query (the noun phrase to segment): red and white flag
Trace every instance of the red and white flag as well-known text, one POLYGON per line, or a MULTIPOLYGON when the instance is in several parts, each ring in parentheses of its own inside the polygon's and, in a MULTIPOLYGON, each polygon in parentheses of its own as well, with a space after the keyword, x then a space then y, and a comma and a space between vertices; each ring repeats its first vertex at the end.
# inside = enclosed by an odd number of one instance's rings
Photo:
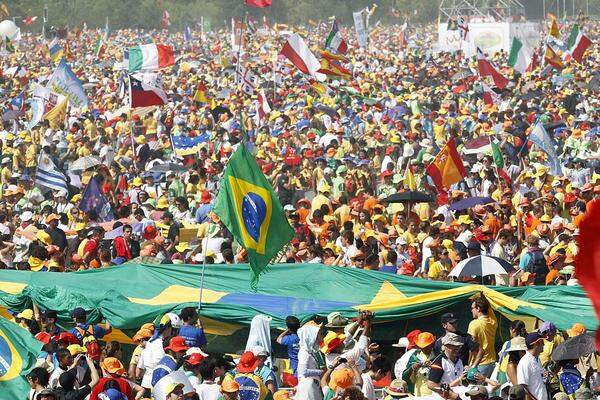
POLYGON ((265 120, 266 120, 266 116, 271 110, 270 106, 267 100, 263 90, 258 93, 256 104, 256 109, 255 122, 257 126, 262 126, 265 120))
POLYGON ((147 84, 131 76, 129 77, 130 87, 130 108, 154 106, 155 105, 163 105, 167 103, 167 94, 161 88, 147 84))
POLYGON ((485 104, 492 106, 499 103, 501 99, 500 95, 493 91, 488 85, 484 84, 483 85, 483 97, 485 104))
POLYGON ((457 26, 459 30, 460 36, 462 41, 467 41, 467 38, 469 30, 468 24, 465 19, 464 17, 460 16, 457 20, 457 26))
POLYGON ((170 16, 169 12, 165 10, 163 13, 163 15, 161 21, 161 25, 163 29, 167 29, 171 25, 170 16))
POLYGON ((313 75, 313 77, 322 66, 316 56, 311 51, 302 38, 298 34, 294 33, 288 39, 284 45, 280 53, 290 60, 302 73, 313 75))
POLYGON ((23 18, 23 23, 28 26, 31 25, 37 20, 37 16, 30 16, 32 17, 28 17, 24 19, 23 18))
POLYGON ((248 95, 252 96, 258 86, 258 78, 253 72, 241 65, 240 64, 239 70, 237 73, 237 83, 241 86, 241 90, 248 95))
POLYGON ((491 62, 487 59, 483 53, 480 48, 477 48, 477 58, 479 70, 480 77, 491 77, 496 87, 503 89, 508 85, 509 81, 510 80, 500 73, 491 62))

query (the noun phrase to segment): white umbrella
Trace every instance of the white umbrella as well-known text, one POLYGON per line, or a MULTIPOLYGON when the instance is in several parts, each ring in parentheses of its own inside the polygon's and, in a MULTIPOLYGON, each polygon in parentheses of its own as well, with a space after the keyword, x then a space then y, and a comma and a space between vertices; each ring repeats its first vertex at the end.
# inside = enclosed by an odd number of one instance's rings
POLYGON ((454 277, 463 278, 476 276, 480 277, 482 276, 507 274, 513 270, 514 270, 513 266, 507 261, 497 257, 480 255, 478 256, 471 257, 461 261, 453 268, 449 275, 454 277))
POLYGON ((93 167, 101 164, 101 160, 97 157, 93 156, 85 156, 78 159, 70 165, 69 169, 73 171, 86 170, 93 167))

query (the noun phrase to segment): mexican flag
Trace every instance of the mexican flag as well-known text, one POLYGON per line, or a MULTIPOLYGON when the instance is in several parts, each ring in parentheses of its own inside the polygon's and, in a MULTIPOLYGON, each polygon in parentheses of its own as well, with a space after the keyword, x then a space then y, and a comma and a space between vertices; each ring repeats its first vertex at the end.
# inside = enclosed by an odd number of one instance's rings
POLYGON ((330 49, 337 53, 342 54, 346 54, 347 50, 347 44, 343 37, 336 20, 334 20, 332 26, 331 30, 326 40, 325 45, 325 49, 330 49))
POLYGON ((509 65, 516 71, 523 75, 526 72, 531 60, 532 56, 530 49, 526 47, 522 41, 515 37, 514 36, 512 43, 508 61, 509 65))
POLYGON ((166 45, 159 45, 153 43, 128 48, 128 68, 130 72, 142 70, 156 70, 168 67, 174 65, 175 61, 173 47, 166 45))
POLYGON ((106 44, 103 38, 104 37, 100 37, 97 42, 95 51, 95 55, 96 59, 98 59, 102 58, 106 49, 106 44))
POLYGON ((573 58, 579 62, 581 62, 585 53, 586 49, 592 44, 591 40, 583 33, 579 25, 575 24, 572 29, 568 39, 567 46, 569 52, 573 58))

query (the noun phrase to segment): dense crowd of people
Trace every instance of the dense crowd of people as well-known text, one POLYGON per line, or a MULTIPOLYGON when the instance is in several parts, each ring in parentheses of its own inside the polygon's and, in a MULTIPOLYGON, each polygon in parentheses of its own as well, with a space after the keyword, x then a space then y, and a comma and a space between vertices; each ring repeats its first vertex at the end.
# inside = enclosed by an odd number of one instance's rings
MULTIPOLYGON (((474 281, 502 285, 577 285, 578 226, 589 205, 600 193, 599 133, 600 25, 587 20, 582 28, 594 43, 581 62, 567 58, 561 70, 544 64, 521 76, 508 66, 506 51, 487 55, 511 81, 505 89, 496 91, 496 104, 485 103, 476 58, 432 49, 438 26, 373 28, 366 48, 357 45, 354 33, 342 29, 350 49, 343 62, 353 76, 317 83, 277 55, 286 37, 269 28, 248 29, 242 53, 232 51, 227 30, 196 34, 191 40, 180 33, 126 29, 110 32, 103 55, 95 54, 96 39, 107 32, 80 28, 58 41, 71 68, 84 84, 90 105, 85 109, 69 106, 63 119, 47 119, 28 129, 33 109, 4 118, 0 127, 0 266, 4 269, 67 273, 84 269, 107 268, 134 260, 163 263, 234 264, 247 262, 247 255, 211 210, 227 160, 238 146, 248 146, 278 197, 296 236, 273 263, 314 263, 410 276, 416 279, 474 281), (142 41, 172 45, 178 54, 176 65, 143 77, 165 88, 169 102, 163 107, 128 109, 126 75, 119 67, 126 48, 142 41), (450 139, 454 139, 468 176, 440 192, 425 169, 450 139), (452 270, 461 260, 485 254, 506 261, 514 270, 490 276, 452 276, 452 270), (51 190, 38 176, 40 155, 47 156, 68 181, 67 190, 51 190), (542 124, 554 142, 561 172, 549 167, 550 156, 527 139, 536 124, 542 124), (234 80, 239 63, 256 73, 259 82, 253 96, 242 92, 234 80), (102 212, 90 208, 83 191, 93 182, 109 205, 102 212), (185 156, 173 143, 181 139, 205 136, 210 138, 185 156), (390 195, 420 191, 432 201, 389 202, 390 195), (255 109, 259 90, 269 102, 271 110, 262 120, 255 109), (479 151, 481 139, 500 148, 503 168, 489 146, 479 151), (82 169, 72 167, 84 157, 91 162, 82 169)), ((399 340, 396 361, 380 353, 378 345, 370 340, 372 314, 361 312, 353 322, 332 314, 326 322, 287 318, 288 329, 275 340, 288 349, 296 390, 277 390, 283 381, 264 346, 248 349, 238 358, 211 354, 195 310, 187 308, 141 327, 134 338, 137 346, 131 359, 125 360, 118 342, 102 343, 111 326, 88 324, 84 309, 72 310, 74 328, 64 332, 57 324, 57 314, 40 305, 15 315, 16 320, 45 344, 38 367, 29 374, 30 400, 89 399, 137 399, 160 393, 166 399, 376 399, 375 383, 394 376, 384 387, 384 399, 408 397, 544 399, 590 399, 595 395, 596 355, 552 362, 552 351, 565 339, 586 333, 582 325, 560 333, 549 320, 528 333, 522 321, 511 321, 511 339, 497 349, 498 325, 484 297, 472 302, 473 320, 462 333, 453 314, 442 315, 443 335, 414 331, 399 340), (175 371, 184 370, 186 382, 172 377, 175 371)), ((30 93, 47 82, 55 67, 44 38, 24 32, 14 51, 0 60, 0 91, 7 110, 20 93, 30 93)), ((318 55, 329 28, 322 24, 300 32, 318 55)), ((560 27, 565 37, 571 23, 560 27)))

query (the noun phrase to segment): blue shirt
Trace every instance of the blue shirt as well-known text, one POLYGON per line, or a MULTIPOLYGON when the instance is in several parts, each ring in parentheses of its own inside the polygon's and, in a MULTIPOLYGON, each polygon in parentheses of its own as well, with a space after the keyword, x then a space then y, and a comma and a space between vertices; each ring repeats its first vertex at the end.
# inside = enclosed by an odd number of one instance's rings
POLYGON ((179 335, 185 339, 186 343, 189 347, 201 347, 207 344, 207 341, 203 329, 198 327, 193 326, 183 325, 179 330, 179 335))
POLYGON ((295 376, 297 375, 298 358, 299 346, 299 338, 296 333, 292 333, 285 336, 281 339, 281 344, 287 347, 288 358, 290 359, 290 364, 295 376))
POLYGON ((212 209, 213 208, 212 204, 203 204, 198 207, 198 208, 195 214, 195 221, 198 223, 202 223, 207 221, 208 219, 208 215, 212 209))
POLYGON ((379 270, 381 272, 391 273, 396 274, 397 272, 397 267, 396 267, 392 265, 384 265, 386 266, 382 266, 379 270))
MULTIPOLYGON (((90 324, 81 323, 77 323, 75 327, 68 331, 73 334, 81 343, 83 339, 83 336, 77 328, 79 328, 85 332, 89 331, 90 324)), ((93 336, 97 339, 101 339, 107 334, 107 330, 97 325, 91 325, 92 327, 93 336)))

